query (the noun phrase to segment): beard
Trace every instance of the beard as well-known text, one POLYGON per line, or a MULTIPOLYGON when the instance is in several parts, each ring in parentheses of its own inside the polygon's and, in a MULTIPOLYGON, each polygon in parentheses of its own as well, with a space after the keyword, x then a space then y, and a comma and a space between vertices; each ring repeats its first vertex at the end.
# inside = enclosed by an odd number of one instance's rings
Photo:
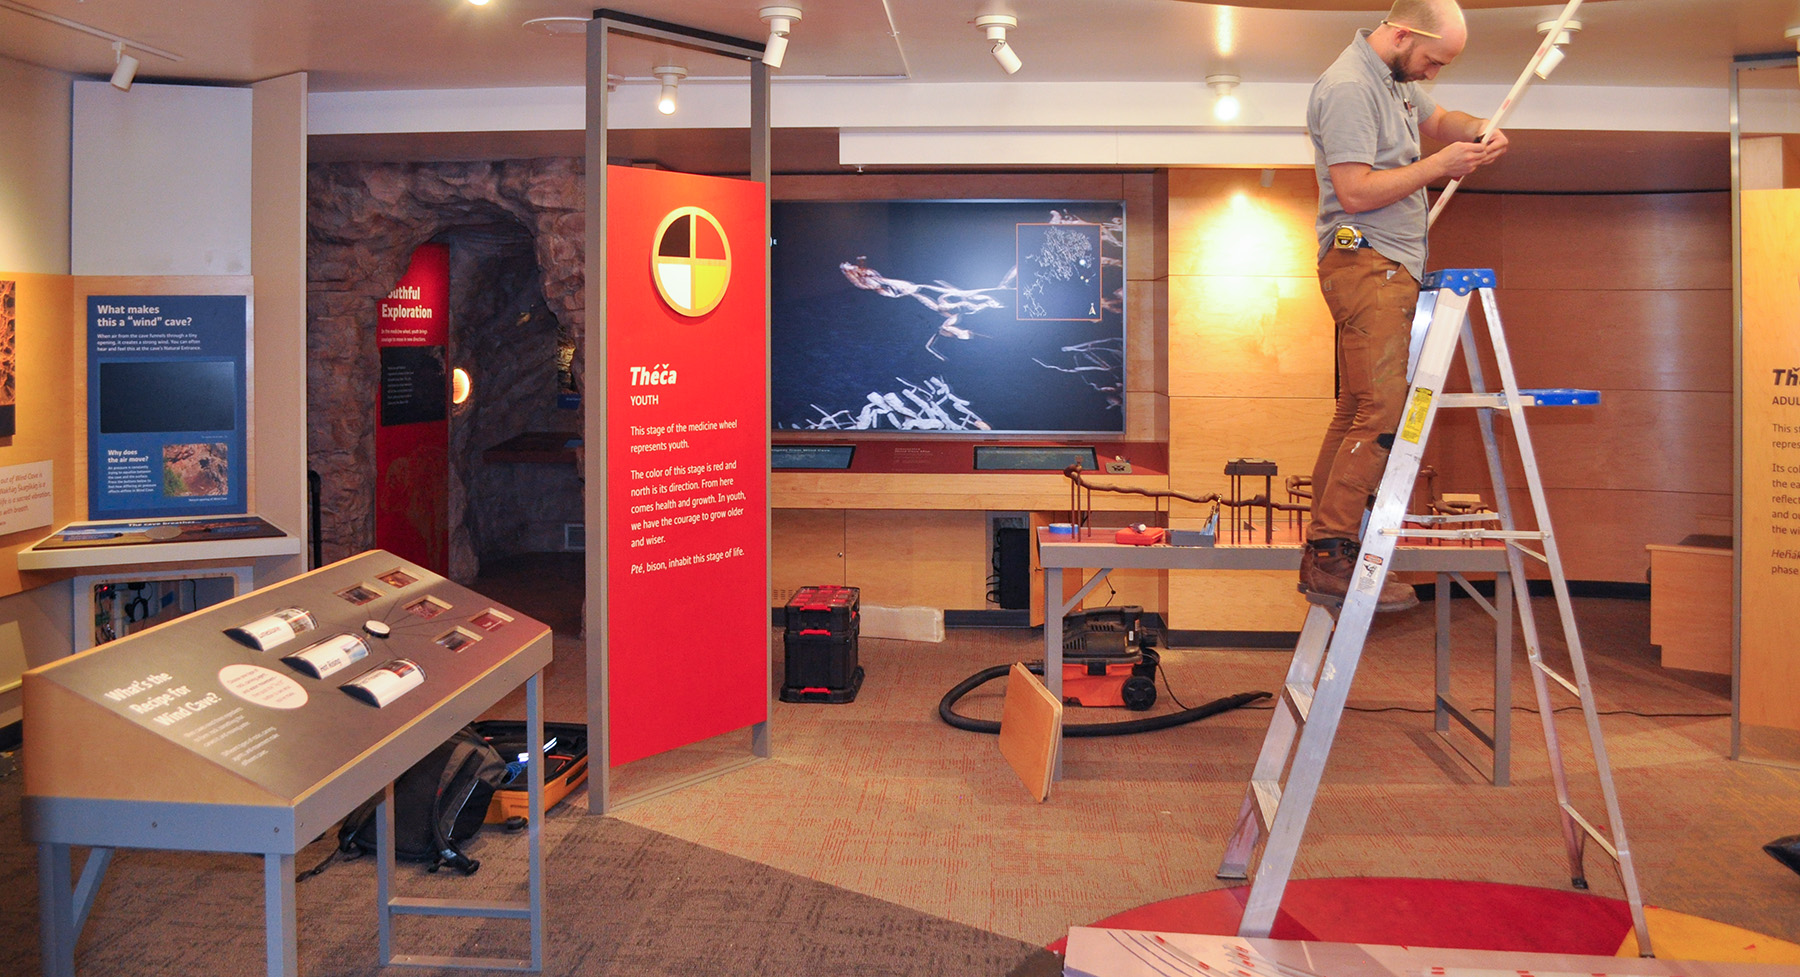
POLYGON ((1404 66, 1404 54, 1396 53, 1389 58, 1386 64, 1394 81, 1398 83, 1406 83, 1416 79, 1408 76, 1404 66))

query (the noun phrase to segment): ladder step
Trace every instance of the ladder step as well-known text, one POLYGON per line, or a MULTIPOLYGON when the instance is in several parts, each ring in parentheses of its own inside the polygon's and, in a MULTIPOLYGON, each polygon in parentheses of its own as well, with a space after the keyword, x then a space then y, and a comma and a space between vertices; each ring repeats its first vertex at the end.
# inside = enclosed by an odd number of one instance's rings
POLYGON ((1544 663, 1540 660, 1531 661, 1533 667, 1563 687, 1571 694, 1580 699, 1581 694, 1578 686, 1544 663))
POLYGON ((1506 541, 1535 540, 1542 541, 1546 534, 1533 530, 1507 530, 1480 528, 1454 529, 1430 529, 1402 526, 1397 528, 1382 528, 1381 533, 1389 536, 1446 539, 1451 540, 1501 540, 1506 541))
POLYGON ((1303 726, 1307 720, 1314 697, 1314 691, 1299 683, 1288 683, 1283 687, 1284 694, 1283 699, 1294 712, 1297 724, 1303 726))
POLYGON ((1257 809, 1258 816, 1265 833, 1271 831, 1282 796, 1282 788, 1278 781, 1270 780, 1253 780, 1251 786, 1257 809))
POLYGON ((1581 815, 1571 804, 1564 802, 1559 804, 1562 810, 1586 832, 1617 863, 1620 859, 1620 854, 1607 835, 1581 815))

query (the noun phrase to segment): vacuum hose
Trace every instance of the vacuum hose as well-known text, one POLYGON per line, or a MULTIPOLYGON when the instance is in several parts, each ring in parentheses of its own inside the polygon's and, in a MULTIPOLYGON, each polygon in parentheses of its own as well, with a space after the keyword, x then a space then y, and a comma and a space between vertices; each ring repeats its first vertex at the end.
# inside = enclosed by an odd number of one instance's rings
MULTIPOLYGON (((1170 728, 1200 720, 1272 696, 1268 691, 1253 691, 1227 696, 1179 712, 1130 720, 1100 723, 1066 724, 1061 732, 1064 737, 1091 737, 1134 734, 1170 728)), ((956 728, 981 733, 996 734, 1001 730, 999 721, 974 719, 954 712, 955 703, 979 686, 1008 674, 1011 665, 996 665, 974 674, 954 687, 940 699, 938 713, 943 722, 956 728)), ((1025 666, 1036 675, 1045 675, 1043 662, 1028 662, 1025 666)))

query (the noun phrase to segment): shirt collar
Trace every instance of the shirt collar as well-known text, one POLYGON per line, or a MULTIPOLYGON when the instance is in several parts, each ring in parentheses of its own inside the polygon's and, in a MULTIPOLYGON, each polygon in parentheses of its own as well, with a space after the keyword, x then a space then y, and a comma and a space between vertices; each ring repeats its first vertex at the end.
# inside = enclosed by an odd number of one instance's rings
POLYGON ((1382 83, 1387 90, 1399 97, 1405 98, 1401 83, 1395 81, 1391 68, 1380 59, 1369 40, 1372 30, 1368 28, 1357 29, 1354 47, 1358 50, 1361 63, 1372 79, 1382 83))

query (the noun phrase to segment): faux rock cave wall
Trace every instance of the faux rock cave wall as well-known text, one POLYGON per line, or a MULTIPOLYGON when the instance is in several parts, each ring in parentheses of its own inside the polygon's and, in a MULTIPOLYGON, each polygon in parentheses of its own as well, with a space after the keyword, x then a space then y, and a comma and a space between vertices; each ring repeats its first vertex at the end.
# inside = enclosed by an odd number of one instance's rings
POLYGON ((575 383, 580 386, 584 306, 583 234, 584 225, 583 161, 573 158, 466 163, 337 163, 312 166, 308 178, 308 332, 309 464, 321 477, 320 534, 327 563, 374 546, 374 434, 379 375, 376 329, 377 302, 397 283, 418 244, 436 240, 451 248, 451 364, 471 371, 475 395, 454 413, 451 424, 451 577, 470 580, 482 559, 560 546, 561 523, 580 520, 581 492, 572 465, 486 464, 481 452, 526 430, 580 430, 579 411, 556 411, 556 348, 573 343, 575 383))

